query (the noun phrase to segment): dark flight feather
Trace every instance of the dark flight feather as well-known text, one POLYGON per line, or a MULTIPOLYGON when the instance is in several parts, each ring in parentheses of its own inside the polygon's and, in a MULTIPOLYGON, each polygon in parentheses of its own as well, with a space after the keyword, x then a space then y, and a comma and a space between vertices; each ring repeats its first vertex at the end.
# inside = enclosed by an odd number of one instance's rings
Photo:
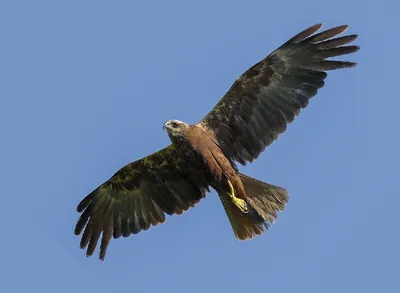
POLYGON ((347 29, 347 25, 341 25, 316 34, 323 24, 316 24, 301 32, 290 39, 264 59, 250 68, 240 76, 220 101, 206 116, 201 122, 202 125, 214 131, 223 149, 224 154, 231 159, 243 164, 251 162, 258 157, 260 153, 286 130, 288 124, 292 122, 302 109, 308 105, 309 100, 318 93, 318 89, 322 88, 327 75, 325 71, 356 66, 355 62, 326 60, 327 58, 350 54, 359 50, 359 46, 343 46, 357 39, 356 35, 333 38, 347 29))

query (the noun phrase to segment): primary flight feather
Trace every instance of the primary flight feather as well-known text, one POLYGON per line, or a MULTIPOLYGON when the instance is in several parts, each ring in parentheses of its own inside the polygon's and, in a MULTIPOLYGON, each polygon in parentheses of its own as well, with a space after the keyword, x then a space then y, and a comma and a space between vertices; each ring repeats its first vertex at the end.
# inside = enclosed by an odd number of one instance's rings
POLYGON ((172 143, 164 149, 124 166, 109 179, 89 194, 78 204, 77 211, 81 214, 74 229, 77 236, 83 232, 80 244, 81 249, 87 247, 87 256, 92 255, 100 239, 100 259, 104 260, 111 238, 126 237, 140 232, 165 221, 165 215, 180 214, 192 207, 202 199, 211 188, 216 190, 221 200, 236 237, 243 240, 259 235, 277 218, 277 211, 283 211, 288 200, 288 192, 284 189, 249 177, 239 172, 235 163, 245 164, 257 158, 261 152, 277 138, 295 118, 324 84, 327 75, 325 71, 356 66, 355 62, 326 60, 327 58, 350 54, 359 50, 359 46, 347 45, 358 37, 354 34, 341 37, 335 37, 347 29, 347 25, 338 26, 318 33, 323 24, 316 24, 299 33, 241 75, 214 108, 198 124, 190 125, 178 120, 169 120, 164 125, 172 143))

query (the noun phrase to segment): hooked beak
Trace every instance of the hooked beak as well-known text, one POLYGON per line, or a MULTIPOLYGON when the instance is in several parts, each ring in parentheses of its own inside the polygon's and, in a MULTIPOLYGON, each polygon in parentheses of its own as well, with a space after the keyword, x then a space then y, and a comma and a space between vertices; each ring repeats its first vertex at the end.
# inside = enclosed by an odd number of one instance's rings
POLYGON ((165 122, 163 126, 163 130, 165 130, 166 126, 168 123, 169 122, 165 122))

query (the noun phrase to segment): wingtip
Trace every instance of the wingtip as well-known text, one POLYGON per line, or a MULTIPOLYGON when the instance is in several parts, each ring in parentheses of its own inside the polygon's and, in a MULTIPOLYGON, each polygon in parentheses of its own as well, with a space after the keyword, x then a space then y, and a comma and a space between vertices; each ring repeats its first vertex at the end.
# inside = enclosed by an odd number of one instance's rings
POLYGON ((75 227, 74 231, 74 235, 79 236, 81 232, 81 231, 78 230, 78 227, 75 227))
POLYGON ((345 36, 349 39, 351 40, 348 42, 352 42, 358 38, 358 34, 352 34, 347 36, 345 36))
POLYGON ((335 28, 338 32, 339 31, 343 32, 347 30, 349 26, 348 24, 342 24, 344 25, 340 25, 335 28))
POLYGON ((90 203, 91 201, 88 196, 86 197, 80 201, 76 208, 76 210, 78 213, 82 213, 90 203))
POLYGON ((307 29, 305 30, 312 30, 313 32, 314 33, 315 33, 320 30, 323 26, 323 23, 317 23, 311 26, 307 29))
POLYGON ((323 24, 324 23, 318 23, 312 26, 313 27, 318 27, 318 30, 322 28, 323 24))
POLYGON ((347 32, 347 30, 349 26, 346 24, 338 26, 332 29, 335 30, 337 36, 338 35, 344 33, 346 30, 347 32))

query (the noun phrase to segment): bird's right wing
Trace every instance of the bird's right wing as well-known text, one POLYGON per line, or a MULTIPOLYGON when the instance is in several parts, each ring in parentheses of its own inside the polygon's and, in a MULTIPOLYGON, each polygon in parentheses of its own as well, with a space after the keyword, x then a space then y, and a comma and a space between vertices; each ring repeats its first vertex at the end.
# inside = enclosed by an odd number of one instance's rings
POLYGON ((118 238, 122 235, 126 237, 140 232, 165 221, 165 214, 180 214, 196 204, 205 194, 208 190, 208 185, 200 178, 192 176, 185 162, 172 144, 167 147, 146 157, 124 166, 109 179, 89 194, 79 203, 77 210, 81 215, 75 227, 75 234, 79 236, 84 229, 80 245, 83 250, 88 245, 87 256, 92 255, 102 232, 100 259, 104 260, 111 237, 118 238))
POLYGON ((357 34, 333 38, 347 29, 347 25, 338 26, 316 34, 322 25, 317 24, 297 34, 261 61, 253 66, 241 75, 218 103, 200 123, 214 132, 226 156, 242 164, 252 161, 285 130, 288 124, 292 122, 302 109, 308 105, 310 99, 317 94, 318 90, 324 86, 324 81, 327 76, 326 71, 348 67, 354 67, 356 63, 346 61, 326 60, 328 58, 352 53, 358 50, 359 46, 344 46, 357 38, 357 34))

